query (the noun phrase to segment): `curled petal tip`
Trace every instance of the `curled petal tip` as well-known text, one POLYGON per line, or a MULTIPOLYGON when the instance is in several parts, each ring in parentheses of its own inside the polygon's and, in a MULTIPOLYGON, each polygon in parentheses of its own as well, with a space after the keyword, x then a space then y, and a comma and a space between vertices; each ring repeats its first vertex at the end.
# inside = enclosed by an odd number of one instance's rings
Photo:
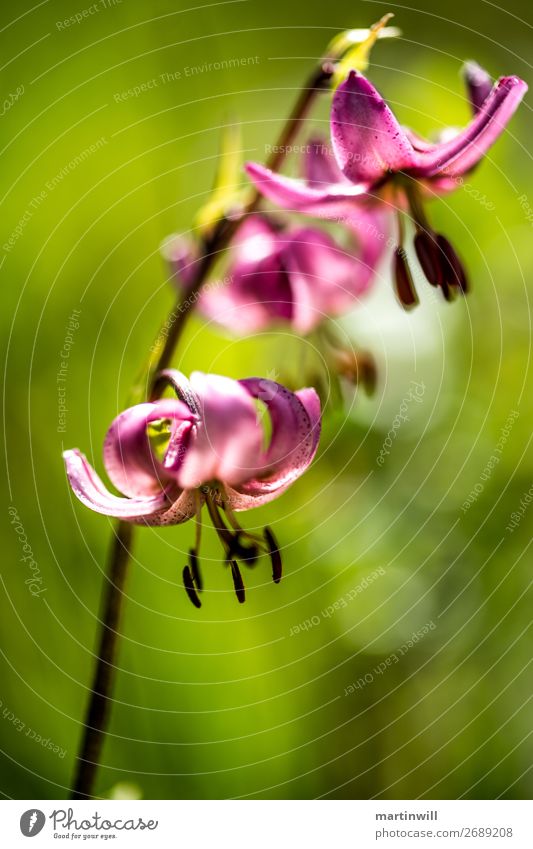
POLYGON ((470 60, 465 63, 462 69, 462 73, 466 84, 473 112, 475 115, 481 109, 492 88, 492 80, 490 75, 477 62, 470 60))
POLYGON ((127 498, 116 496, 108 491, 101 480, 84 455, 77 448, 63 452, 68 480, 75 495, 83 504, 96 512, 127 521, 142 523, 162 513, 165 507, 169 506, 165 490, 161 489, 158 493, 140 497, 127 498))
POLYGON ((304 473, 311 463, 316 453, 320 434, 320 402, 318 396, 313 389, 306 389, 293 393, 277 382, 257 378, 249 378, 241 381, 252 397, 261 399, 267 406, 271 421, 272 432, 268 448, 264 454, 261 472, 257 478, 249 480, 237 488, 226 487, 230 506, 236 510, 246 510, 272 500, 280 495, 298 478, 304 473))
POLYGON ((515 75, 503 77, 499 79, 499 84, 509 89, 519 85, 524 91, 527 91, 528 87, 527 83, 519 77, 515 75))
POLYGON ((491 78, 487 71, 474 60, 468 60, 463 64, 462 73, 468 82, 478 85, 488 83, 491 85, 491 78))
POLYGON ((416 177, 429 178, 443 176, 459 176, 470 170, 479 162, 505 129, 527 89, 527 84, 517 76, 501 77, 480 105, 472 100, 475 116, 463 130, 450 139, 417 152, 417 163, 412 172, 416 177))

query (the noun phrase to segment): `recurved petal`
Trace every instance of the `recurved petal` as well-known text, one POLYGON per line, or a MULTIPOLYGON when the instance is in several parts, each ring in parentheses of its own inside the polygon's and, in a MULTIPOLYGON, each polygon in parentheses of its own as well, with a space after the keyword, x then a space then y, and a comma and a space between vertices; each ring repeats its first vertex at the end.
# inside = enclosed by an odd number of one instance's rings
POLYGON ((158 526, 173 525, 183 523, 197 514, 197 498, 203 499, 201 493, 185 490, 181 491, 176 488, 171 505, 165 510, 149 516, 142 520, 143 524, 158 526))
POLYGON ((338 166, 331 147, 321 138, 317 136, 309 139, 303 159, 304 171, 304 177, 308 185, 314 188, 322 188, 328 185, 333 185, 339 183, 344 184, 348 182, 344 175, 338 166))
POLYGON ((449 141, 434 145, 431 149, 416 152, 416 166, 409 170, 414 176, 429 178, 437 176, 457 176, 465 173, 475 166, 504 130, 527 90, 527 84, 516 76, 502 78, 498 81, 484 101, 481 107, 469 125, 449 141))
POLYGON ((110 493, 83 454, 77 449, 65 451, 63 455, 68 479, 74 493, 81 502, 94 511, 106 515, 112 516, 126 521, 144 523, 145 519, 150 518, 154 521, 159 514, 168 510, 171 502, 166 491, 162 489, 151 495, 127 498, 118 497, 110 493))
POLYGON ((295 231, 284 255, 286 266, 289 272, 293 301, 293 313, 292 324, 299 333, 306 334, 326 317, 336 315, 354 305, 355 301, 368 287, 371 281, 371 274, 368 267, 358 258, 339 247, 329 235, 309 226, 295 231))
POLYGON ((226 485, 225 490, 228 503, 231 509, 237 512, 249 510, 266 504, 282 495, 290 486, 293 481, 287 481, 280 484, 274 481, 269 483, 257 480, 252 480, 246 485, 242 485, 237 488, 226 485))
POLYGON ((319 442, 321 423, 319 398, 314 389, 304 389, 294 393, 274 381, 261 378, 248 378, 240 382, 252 396, 264 402, 267 407, 271 420, 272 435, 269 446, 265 453, 262 468, 262 475, 237 487, 233 487, 230 492, 231 505, 238 510, 244 510, 271 500, 279 495, 299 477, 303 474, 313 460, 319 442))
POLYGON ((298 390, 294 393, 305 409, 309 418, 310 422, 312 437, 312 443, 311 447, 313 458, 319 443, 321 426, 321 406, 319 397, 315 389, 311 387, 308 387, 298 390))
POLYGON ((291 291, 287 273, 278 263, 270 265, 270 261, 264 261, 255 270, 245 274, 235 272, 228 284, 207 289, 201 300, 201 310, 205 316, 239 336, 245 335, 262 330, 281 320, 290 321, 293 311, 291 291))
POLYGON ((205 315, 240 336, 267 327, 280 320, 290 320, 292 316, 291 291, 286 270, 281 259, 287 239, 285 234, 276 230, 263 217, 255 216, 244 226, 245 233, 240 243, 234 250, 235 261, 230 267, 227 281, 218 285, 205 287, 200 306, 205 315))
POLYGON ((346 81, 339 86, 333 98, 331 120, 332 144, 341 171, 355 184, 375 185, 389 174, 410 168, 415 163, 415 152, 404 131, 379 93, 364 76, 352 70, 346 81))
POLYGON ((276 254, 278 249, 277 242, 277 231, 264 215, 250 215, 243 223, 231 243, 234 266, 238 268, 242 266, 245 270, 251 265, 255 265, 259 262, 276 254))
POLYGON ((215 479, 234 485, 255 476, 261 459, 262 441, 262 430, 258 423, 255 406, 249 394, 239 382, 226 377, 193 372, 190 381, 192 389, 200 401, 200 421, 197 426, 195 438, 188 448, 178 475, 178 482, 184 489, 194 488, 215 479))
POLYGON ((372 277, 378 264, 387 248, 391 229, 391 222, 395 208, 388 208, 385 204, 372 206, 368 204, 359 203, 353 204, 344 221, 345 225, 356 235, 359 247, 358 255, 362 264, 366 267, 368 276, 372 277))
POLYGON ((304 181, 291 178, 278 174, 256 163, 247 163, 246 170, 250 178, 260 192, 272 202, 285 209, 328 218, 334 218, 344 214, 346 209, 346 203, 363 196, 369 187, 368 184, 354 185, 347 183, 332 184, 318 188, 307 186, 304 181))
POLYGON ((158 373, 155 383, 156 388, 163 390, 164 387, 171 387, 174 391, 178 399, 185 404, 188 409, 196 416, 200 416, 200 400, 194 391, 188 378, 181 372, 175 369, 165 369, 158 373))
POLYGON ((492 79, 488 73, 478 64, 474 61, 469 61, 464 64, 462 71, 472 109, 474 116, 480 110, 484 102, 490 93, 493 85, 492 79))
POLYGON ((122 493, 131 497, 148 495, 157 492, 169 482, 170 478, 163 466, 153 453, 147 431, 148 424, 161 419, 170 419, 173 431, 179 423, 186 423, 190 426, 195 417, 185 404, 175 399, 162 399, 154 402, 136 405, 122 412, 112 423, 107 433, 103 446, 104 465, 111 481, 122 493))
POLYGON ((411 127, 404 126, 404 131, 406 135, 413 147, 415 151, 425 151, 430 150, 434 147, 434 143, 426 139, 410 128, 411 127))

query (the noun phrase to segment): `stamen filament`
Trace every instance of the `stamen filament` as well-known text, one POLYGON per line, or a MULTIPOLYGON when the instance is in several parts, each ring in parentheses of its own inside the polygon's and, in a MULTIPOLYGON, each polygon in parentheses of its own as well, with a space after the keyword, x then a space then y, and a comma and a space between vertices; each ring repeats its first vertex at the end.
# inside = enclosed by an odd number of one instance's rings
POLYGON ((195 503, 196 507, 196 516, 195 539, 195 549, 197 554, 199 554, 201 541, 202 521, 201 513, 202 505, 200 494, 198 490, 194 490, 195 503))
MULTIPOLYGON (((207 496, 206 501, 211 519, 225 550, 225 556, 229 563, 234 556, 238 557, 249 565, 253 565, 257 559, 258 553, 256 544, 253 536, 241 528, 231 512, 227 514, 229 522, 233 517, 235 530, 234 532, 230 531, 225 524, 218 506, 211 496, 207 496), (240 541, 241 536, 251 539, 252 545, 249 547, 243 546, 240 541)), ((226 504, 224 508, 226 512, 226 504)))
POLYGON ((432 234, 433 232, 431 226, 430 226, 422 203, 416 185, 409 181, 406 185, 405 190, 410 211, 417 230, 422 230, 427 233, 432 234))
POLYGON ((260 544, 263 542, 262 537, 247 530, 243 529, 236 517, 234 512, 230 506, 229 501, 223 492, 223 508, 229 523, 237 533, 242 535, 260 544))
POLYGON ((210 495, 207 495, 206 502, 209 514, 213 525, 226 550, 230 552, 234 538, 234 534, 228 529, 224 523, 218 507, 210 495))
POLYGON ((201 592, 203 588, 203 584, 199 567, 199 562, 196 549, 191 548, 189 552, 190 568, 193 580, 197 590, 201 592))

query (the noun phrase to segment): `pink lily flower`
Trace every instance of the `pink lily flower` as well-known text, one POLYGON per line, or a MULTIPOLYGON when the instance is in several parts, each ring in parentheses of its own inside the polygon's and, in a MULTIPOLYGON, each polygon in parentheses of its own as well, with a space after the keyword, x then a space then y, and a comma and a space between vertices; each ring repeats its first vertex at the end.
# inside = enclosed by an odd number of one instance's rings
MULTIPOLYGON (((253 333, 280 323, 288 323, 298 334, 307 335, 326 317, 338 315, 348 310, 371 286, 379 253, 368 239, 359 234, 360 252, 348 252, 335 243, 331 236, 314 227, 282 228, 264 215, 251 215, 241 226, 232 243, 232 261, 226 281, 207 284, 199 297, 198 309, 207 318, 239 335, 253 333)), ((188 286, 189 268, 194 268, 194 255, 186 259, 187 248, 183 240, 178 240, 174 245, 165 249, 177 285, 182 289, 188 286)))
MULTIPOLYGON (((158 377, 158 388, 170 386, 177 396, 140 404, 122 412, 111 424, 104 442, 104 465, 111 481, 124 497, 110 493, 83 454, 77 448, 64 452, 67 476, 74 493, 81 502, 96 512, 141 525, 177 525, 196 515, 200 529, 200 512, 204 502, 224 548, 226 561, 230 565, 238 600, 244 602, 244 586, 236 561, 237 557, 252 566, 261 550, 268 553, 272 561, 274 581, 279 582, 281 575, 281 561, 278 546, 270 529, 266 528, 263 537, 244 532, 233 513, 267 503, 282 494, 309 466, 317 450, 320 432, 320 401, 311 387, 294 393, 274 381, 257 378, 238 380, 195 372, 188 381, 179 371, 167 370, 158 377), (264 448, 264 431, 256 406, 257 399, 263 402, 270 417, 271 435, 268 447, 264 448)), ((183 574, 186 589, 194 605, 200 606, 198 594, 202 587, 198 565, 199 529, 196 545, 190 552, 190 561, 183 574)))
MULTIPOLYGON (((488 89, 488 75, 470 62, 465 73, 474 117, 463 131, 443 134, 440 142, 432 143, 401 126, 382 97, 364 76, 353 70, 335 92, 332 105, 331 129, 334 163, 319 155, 314 169, 317 179, 308 183, 277 174, 256 163, 248 163, 247 172, 264 196, 284 208, 313 215, 334 218, 344 214, 347 207, 362 200, 368 202, 383 200, 400 210, 408 209, 416 226, 415 246, 418 258, 429 282, 441 287, 446 297, 450 297, 452 290, 464 291, 467 287, 466 275, 457 254, 446 238, 434 232, 426 219, 422 202, 424 197, 450 191, 460 185, 461 176, 473 169, 504 130, 527 90, 527 83, 515 76, 503 77, 488 89)), ((395 274, 398 294, 404 306, 412 306, 417 300, 403 246, 403 225, 399 213, 399 237, 395 255, 395 274)))

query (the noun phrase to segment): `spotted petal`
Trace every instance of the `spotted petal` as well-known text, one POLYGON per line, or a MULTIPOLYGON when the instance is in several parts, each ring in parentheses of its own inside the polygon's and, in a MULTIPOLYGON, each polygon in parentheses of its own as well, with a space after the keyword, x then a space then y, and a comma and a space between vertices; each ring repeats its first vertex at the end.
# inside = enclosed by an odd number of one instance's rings
POLYGON ((332 144, 340 169, 354 184, 376 185, 391 173, 408 169, 415 164, 415 152, 404 131, 379 93, 364 76, 352 71, 345 82, 338 87, 333 98, 331 120, 332 144))
POLYGON ((146 496, 158 491, 173 479, 155 456, 152 450, 146 428, 150 423, 158 420, 169 419, 172 424, 172 433, 171 440, 175 444, 178 437, 185 441, 195 417, 185 404, 175 399, 163 399, 155 402, 139 404, 124 411, 114 420, 109 429, 104 444, 104 464, 110 479, 120 492, 131 497, 146 496))
POLYGON ((258 378, 250 378, 240 381, 252 397, 264 402, 270 415, 272 431, 270 443, 263 456, 262 475, 246 482, 237 487, 227 487, 228 496, 232 507, 237 510, 245 510, 268 502, 279 496, 299 477, 303 474, 313 460, 319 442, 321 422, 320 417, 320 401, 314 389, 304 389, 294 393, 274 381, 258 378))

